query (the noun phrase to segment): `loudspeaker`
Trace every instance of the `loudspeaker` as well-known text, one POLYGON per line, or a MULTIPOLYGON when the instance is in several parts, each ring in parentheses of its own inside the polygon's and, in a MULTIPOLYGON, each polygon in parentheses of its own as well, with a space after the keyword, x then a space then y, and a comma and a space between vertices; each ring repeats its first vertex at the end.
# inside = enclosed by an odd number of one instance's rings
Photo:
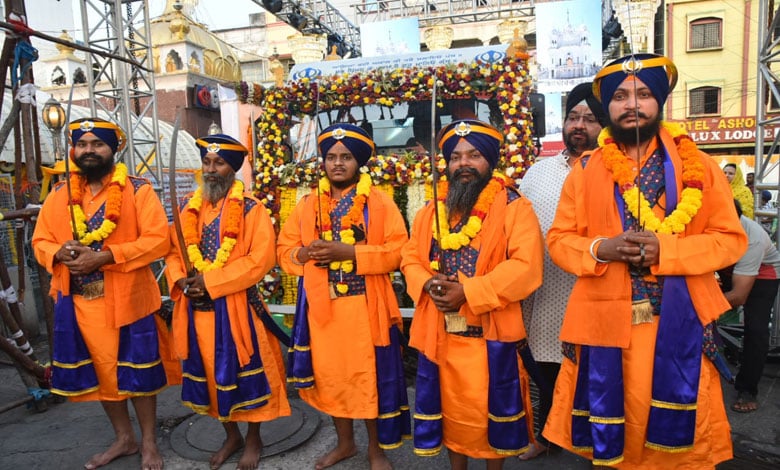
POLYGON ((529 97, 531 104, 531 111, 534 130, 533 134, 535 138, 540 138, 546 136, 545 106, 545 96, 540 93, 531 93, 529 97))

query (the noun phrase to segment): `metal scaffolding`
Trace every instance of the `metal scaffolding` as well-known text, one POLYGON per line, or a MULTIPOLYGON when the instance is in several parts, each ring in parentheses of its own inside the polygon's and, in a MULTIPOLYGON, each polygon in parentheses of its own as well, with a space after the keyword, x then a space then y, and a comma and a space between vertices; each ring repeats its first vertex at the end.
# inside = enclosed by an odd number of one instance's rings
POLYGON ((360 30, 337 9, 326 0, 286 0, 280 3, 281 10, 275 11, 271 6, 273 2, 268 0, 252 0, 253 2, 267 10, 281 20, 303 33, 310 34, 323 34, 327 36, 329 43, 341 43, 343 54, 349 53, 353 57, 360 57, 361 50, 360 30))
POLYGON ((522 18, 533 19, 534 13, 534 2, 530 0, 451 0, 444 2, 433 0, 376 0, 371 2, 365 2, 353 6, 360 24, 406 18, 418 18, 421 27, 428 27, 436 25, 474 23, 512 18, 522 18))
MULTIPOLYGON (((759 0, 758 41, 757 102, 756 117, 757 121, 755 155, 755 190, 754 199, 759 202, 761 190, 780 191, 780 165, 777 158, 780 145, 780 80, 777 73, 780 68, 780 17, 773 0, 759 0)), ((774 319, 771 326, 770 349, 780 346, 780 324, 778 320, 780 309, 780 296, 775 300, 774 319)), ((756 210, 755 217, 773 217, 776 221, 780 219, 780 205, 771 211, 756 210)), ((775 232, 775 243, 780 247, 780 229, 775 232)))
MULTIPOLYGON (((532 19, 534 14, 534 2, 530 0, 450 0, 445 2, 430 0, 374 0, 352 5, 359 25, 376 22, 407 18, 418 18, 420 27, 428 27, 444 24, 459 24, 474 23, 512 18, 523 18, 532 19)), ((361 55, 360 29, 343 15, 340 11, 326 0, 288 0, 276 3, 272 0, 251 0, 270 12, 289 25, 303 33, 326 34, 329 44, 340 45, 340 56, 349 53, 351 57, 357 57, 361 55), (274 6, 280 9, 274 13, 274 6)))
POLYGON ((145 0, 82 0, 80 4, 85 46, 127 59, 128 63, 94 53, 87 54, 87 70, 93 72, 89 78, 89 105, 93 115, 99 110, 108 114, 111 120, 120 125, 127 134, 128 140, 126 148, 118 157, 127 165, 131 175, 146 168, 145 176, 155 178, 154 184, 161 184, 162 167, 160 158, 154 158, 159 152, 159 141, 154 137, 159 136, 153 67, 150 21, 145 0))

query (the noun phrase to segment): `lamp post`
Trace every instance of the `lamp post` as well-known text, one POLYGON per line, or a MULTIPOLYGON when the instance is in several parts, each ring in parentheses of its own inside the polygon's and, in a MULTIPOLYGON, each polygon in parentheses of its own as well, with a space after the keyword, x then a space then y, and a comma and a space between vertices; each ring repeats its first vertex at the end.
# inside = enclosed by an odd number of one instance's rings
POLYGON ((60 153, 60 134, 65 124, 66 117, 65 112, 60 103, 52 97, 45 103, 42 112, 42 119, 47 128, 51 131, 53 135, 55 155, 54 157, 55 163, 61 159, 62 157, 60 153))

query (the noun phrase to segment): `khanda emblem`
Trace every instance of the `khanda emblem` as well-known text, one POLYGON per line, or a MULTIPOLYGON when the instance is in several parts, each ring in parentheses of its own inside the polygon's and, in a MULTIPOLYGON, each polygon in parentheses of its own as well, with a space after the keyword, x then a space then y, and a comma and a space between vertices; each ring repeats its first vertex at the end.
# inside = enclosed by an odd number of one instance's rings
POLYGON ((208 153, 217 153, 219 152, 221 148, 219 144, 217 143, 209 143, 209 144, 206 148, 208 153))
POLYGON ((643 69, 643 64, 641 60, 637 60, 633 57, 628 60, 622 63, 622 68, 623 72, 629 75, 636 74, 643 69))
POLYGON ((467 135, 471 133, 472 131, 471 127, 468 123, 462 122, 456 126, 454 130, 455 134, 462 137, 467 135))
POLYGON ((332 137, 337 140, 340 140, 346 137, 346 132, 344 129, 340 128, 335 128, 332 133, 332 137))
POLYGON ((79 127, 82 132, 90 132, 94 129, 95 125, 93 121, 85 121, 81 122, 79 127))

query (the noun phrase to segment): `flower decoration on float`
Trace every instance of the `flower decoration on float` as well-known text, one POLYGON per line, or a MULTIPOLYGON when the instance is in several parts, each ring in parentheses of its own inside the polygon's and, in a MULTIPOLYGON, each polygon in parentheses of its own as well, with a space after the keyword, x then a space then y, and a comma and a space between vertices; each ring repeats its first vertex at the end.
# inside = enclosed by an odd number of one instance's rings
POLYGON ((606 168, 611 172, 626 205, 632 215, 639 220, 639 225, 646 230, 668 234, 676 234, 684 232, 687 225, 702 207, 704 166, 696 145, 680 125, 663 122, 662 126, 673 138, 682 161, 682 180, 683 188, 680 200, 675 210, 661 221, 654 213, 649 203, 636 184, 638 174, 636 162, 622 151, 612 137, 608 127, 604 128, 599 135, 598 141, 603 150, 603 156, 606 168))
MULTIPOLYGON (((240 101, 260 105, 264 111, 257 124, 257 154, 254 193, 276 219, 281 187, 316 186, 321 168, 318 160, 298 161, 288 145, 293 119, 319 111, 342 110, 357 106, 374 105, 390 108, 402 102, 430 101, 434 76, 437 80, 439 107, 443 106, 445 100, 469 99, 475 97, 481 101, 495 100, 502 122, 498 125, 505 137, 498 168, 516 184, 534 160, 529 95, 532 83, 526 60, 506 59, 492 63, 480 62, 462 63, 446 66, 397 69, 378 69, 360 73, 346 73, 320 78, 316 82, 307 78, 291 82, 285 87, 259 88, 242 82, 235 87, 240 101), (313 102, 318 95, 319 103, 313 102)), ((396 187, 430 183, 430 166, 411 154, 376 155, 367 163, 368 173, 375 184, 388 183, 396 187)))

